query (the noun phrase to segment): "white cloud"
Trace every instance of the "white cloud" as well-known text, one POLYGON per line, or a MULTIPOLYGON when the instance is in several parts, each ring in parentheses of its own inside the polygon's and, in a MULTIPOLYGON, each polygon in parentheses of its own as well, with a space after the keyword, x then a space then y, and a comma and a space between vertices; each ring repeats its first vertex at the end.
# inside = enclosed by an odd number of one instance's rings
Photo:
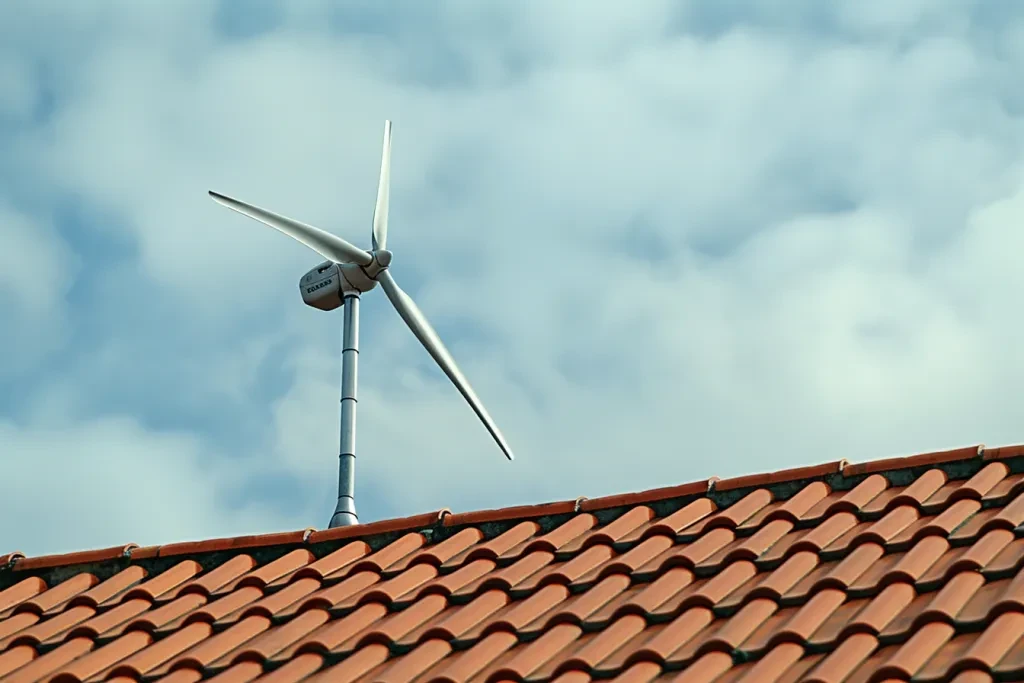
POLYGON ((79 269, 78 260, 49 223, 16 208, 0 196, 0 356, 10 360, 0 366, 0 378, 29 372, 50 353, 64 345, 66 329, 64 297, 73 285, 79 269))
MULTIPOLYGON (((582 18, 544 3, 487 7, 455 4, 384 33, 330 33, 326 5, 290 6, 289 23, 257 38, 224 42, 211 31, 211 4, 112 15, 108 26, 90 12, 60 19, 54 37, 80 22, 96 29, 87 51, 63 45, 76 61, 58 63, 66 88, 52 119, 18 143, 30 172, 121 220, 90 228, 102 239, 130 239, 169 313, 155 323, 238 344, 188 352, 181 374, 209 381, 197 394, 214 392, 267 430, 264 446, 245 460, 247 477, 286 472, 302 483, 308 499, 290 502, 295 518, 321 498, 329 508, 336 473, 339 318, 301 308, 294 283, 319 257, 207 199, 212 187, 367 243, 383 118, 395 119, 391 238, 395 275, 437 325, 520 457, 505 463, 454 389, 434 370, 379 291, 365 296, 359 433, 361 512, 398 515, 446 505, 460 509, 594 495, 846 458, 864 460, 957 445, 1022 441, 1011 392, 1024 376, 1016 303, 1023 283, 1012 262, 1021 238, 1021 108, 1012 75, 1024 65, 1011 37, 1022 33, 1020 17, 980 32, 960 11, 923 3, 840 3, 822 26, 781 16, 756 3, 728 30, 702 30, 698 6, 653 2, 625 13, 606 8, 582 18), (271 348, 283 348, 290 385, 270 396, 255 379, 271 348)), ((240 519, 217 501, 237 490, 279 495, 202 469, 240 455, 213 448, 200 424, 172 438, 129 423, 98 427, 79 414, 58 430, 7 426, 24 450, 65 437, 93 450, 112 440, 132 465, 114 476, 120 487, 194 478, 205 501, 194 514, 140 525, 203 538, 240 519)), ((32 413, 63 415, 77 402, 74 376, 32 413)), ((95 352, 101 368, 127 357, 128 337, 95 352)), ((99 503, 82 493, 80 509, 99 503)))
POLYGON ((8 118, 18 121, 26 120, 31 114, 35 104, 36 92, 35 83, 25 64, 7 57, 0 56, 0 121, 8 118))
POLYGON ((74 277, 73 261, 66 245, 50 226, 35 219, 5 203, 0 203, 0 223, 3 227, 4 250, 0 250, 0 287, 7 293, 13 295, 12 299, 25 315, 43 317, 54 314, 54 308, 59 305, 61 297, 69 290, 74 277))
POLYGON ((8 551, 18 549, 26 553, 67 552, 91 547, 105 547, 134 542, 143 545, 195 539, 198 530, 206 537, 273 531, 277 520, 258 504, 235 511, 222 500, 232 485, 229 468, 194 435, 149 431, 129 417, 114 416, 68 425, 49 420, 36 424, 16 424, 0 420, 0 441, 3 445, 3 497, 0 506, 0 534, 8 551))

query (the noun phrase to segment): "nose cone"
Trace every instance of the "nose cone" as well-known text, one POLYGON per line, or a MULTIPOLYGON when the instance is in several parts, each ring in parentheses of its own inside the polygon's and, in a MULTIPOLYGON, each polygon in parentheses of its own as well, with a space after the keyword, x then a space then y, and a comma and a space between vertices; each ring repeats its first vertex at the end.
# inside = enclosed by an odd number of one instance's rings
POLYGON ((375 252, 375 258, 382 268, 387 268, 390 264, 392 260, 392 252, 386 250, 380 250, 375 252))

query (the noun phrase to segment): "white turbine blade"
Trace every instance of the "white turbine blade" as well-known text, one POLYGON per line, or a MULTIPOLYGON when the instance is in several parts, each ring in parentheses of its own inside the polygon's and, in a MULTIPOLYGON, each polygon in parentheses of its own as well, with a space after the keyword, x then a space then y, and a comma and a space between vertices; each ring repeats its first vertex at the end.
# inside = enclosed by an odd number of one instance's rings
POLYGON ((210 196, 219 203, 233 210, 263 223, 280 231, 305 245, 326 258, 339 263, 357 263, 365 266, 372 262, 372 255, 339 237, 320 229, 226 196, 213 191, 209 191, 210 196))
POLYGON ((381 165, 378 190, 373 220, 372 235, 373 249, 386 249, 388 226, 390 180, 391 132, 391 121, 387 120, 385 124, 381 165))
POLYGON ((398 285, 386 269, 377 278, 388 297, 400 315, 415 335, 468 402, 509 460, 513 460, 514 456, 504 437, 480 400, 475 393, 435 331, 415 303, 398 285))

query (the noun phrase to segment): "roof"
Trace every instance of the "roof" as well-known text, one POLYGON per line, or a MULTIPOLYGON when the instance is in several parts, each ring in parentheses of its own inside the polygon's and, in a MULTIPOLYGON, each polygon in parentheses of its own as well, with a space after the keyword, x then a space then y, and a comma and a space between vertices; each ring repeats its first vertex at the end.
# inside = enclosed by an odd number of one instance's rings
POLYGON ((6 681, 235 681, 446 681, 586 683, 599 678, 634 683, 672 679, 683 681, 855 681, 908 680, 973 682, 1024 679, 1024 447, 978 447, 858 464, 844 462, 727 480, 716 479, 629 495, 463 514, 444 511, 361 526, 149 547, 126 546, 60 556, 0 555, 0 679, 6 681))

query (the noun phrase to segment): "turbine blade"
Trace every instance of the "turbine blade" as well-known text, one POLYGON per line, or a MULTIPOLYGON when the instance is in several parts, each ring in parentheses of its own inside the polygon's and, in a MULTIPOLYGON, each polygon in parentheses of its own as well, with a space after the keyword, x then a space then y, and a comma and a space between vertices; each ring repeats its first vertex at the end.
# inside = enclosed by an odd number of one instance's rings
POLYGON ((475 393, 435 331, 413 300, 400 288, 388 270, 383 270, 377 278, 388 297, 404 321, 464 397, 492 436, 508 459, 513 460, 514 456, 504 437, 480 400, 475 393))
POLYGON ((390 180, 391 132, 391 120, 385 121, 382 157, 378 190, 373 220, 372 235, 373 249, 386 249, 388 226, 390 180))
POLYGON ((372 261, 372 255, 339 237, 315 227, 274 213, 213 191, 209 191, 209 195, 217 202, 233 210, 270 226, 293 238, 326 258, 339 263, 357 263, 361 265, 369 265, 372 261))

